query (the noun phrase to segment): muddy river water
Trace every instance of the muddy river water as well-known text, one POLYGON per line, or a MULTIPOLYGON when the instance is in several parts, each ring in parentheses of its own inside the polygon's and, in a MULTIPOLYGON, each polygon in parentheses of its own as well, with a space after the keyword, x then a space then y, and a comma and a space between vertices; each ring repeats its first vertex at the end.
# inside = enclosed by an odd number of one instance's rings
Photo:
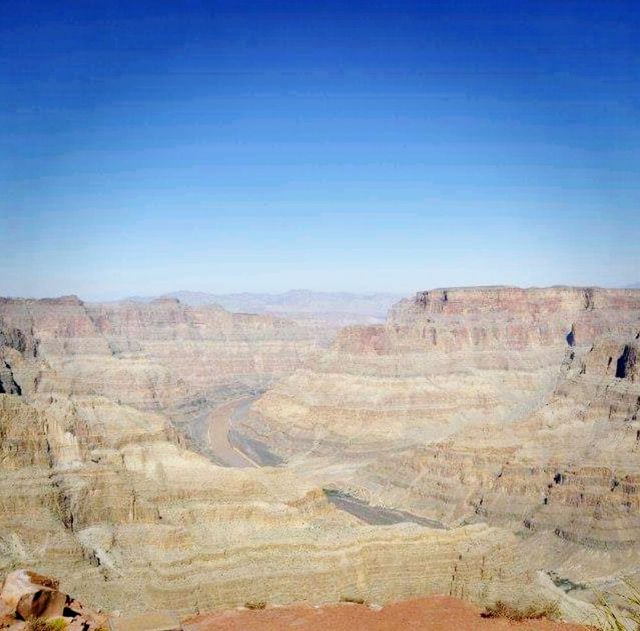
MULTIPOLYGON (((242 436, 236 429, 249 412, 251 405, 258 396, 245 396, 228 402, 216 408, 202 417, 206 424, 206 429, 203 433, 207 444, 207 450, 214 460, 224 466, 237 467, 277 466, 282 463, 281 459, 272 453, 262 444, 242 436)), ((373 525, 386 525, 404 522, 411 522, 430 528, 445 529, 443 523, 401 510, 372 505, 365 501, 338 490, 325 490, 326 498, 338 508, 355 516, 365 523, 373 525)))

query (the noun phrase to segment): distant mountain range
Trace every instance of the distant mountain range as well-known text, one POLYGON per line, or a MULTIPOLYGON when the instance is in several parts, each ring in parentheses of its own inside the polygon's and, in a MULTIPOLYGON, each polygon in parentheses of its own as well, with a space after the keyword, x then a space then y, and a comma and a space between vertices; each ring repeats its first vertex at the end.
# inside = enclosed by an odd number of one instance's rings
MULTIPOLYGON (((390 307, 406 296, 389 292, 372 293, 322 292, 298 289, 280 293, 253 293, 249 292, 218 294, 195 291, 176 291, 157 296, 135 296, 127 299, 136 302, 148 302, 161 298, 174 298, 185 304, 195 306, 210 304, 217 304, 230 311, 235 312, 262 314, 266 313, 305 320, 313 319, 341 326, 352 324, 370 324, 383 322, 390 307)), ((640 288, 640 282, 626 286, 626 288, 640 288)))
POLYGON ((186 304, 196 306, 208 304, 217 304, 230 311, 250 313, 268 313, 291 317, 313 318, 343 325, 353 323, 371 323, 382 322, 391 306, 405 296, 400 294, 390 293, 319 292, 306 290, 292 290, 284 293, 238 293, 220 294, 192 291, 177 291, 168 293, 161 296, 145 297, 136 296, 128 299, 139 302, 146 302, 159 298, 175 298, 186 304))

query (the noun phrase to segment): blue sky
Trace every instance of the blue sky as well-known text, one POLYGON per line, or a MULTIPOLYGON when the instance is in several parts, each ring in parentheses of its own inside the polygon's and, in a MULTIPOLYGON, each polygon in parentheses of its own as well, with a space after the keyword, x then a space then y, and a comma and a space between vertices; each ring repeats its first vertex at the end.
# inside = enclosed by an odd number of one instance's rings
POLYGON ((0 294, 38 296, 74 293, 93 299, 184 289, 212 291, 281 291, 293 288, 359 291, 386 290, 407 293, 436 286, 484 284, 583 284, 624 285, 640 280, 640 46, 638 2, 543 1, 393 2, 40 2, 0 0, 0 294))

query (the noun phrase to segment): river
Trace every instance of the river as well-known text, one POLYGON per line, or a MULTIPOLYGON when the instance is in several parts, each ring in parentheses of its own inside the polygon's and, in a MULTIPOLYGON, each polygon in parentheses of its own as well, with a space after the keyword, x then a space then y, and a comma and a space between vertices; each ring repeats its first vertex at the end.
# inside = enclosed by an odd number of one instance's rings
MULTIPOLYGON (((207 449, 213 460, 224 466, 240 468, 277 465, 282 463, 281 459, 270 453, 262 443, 242 436, 235 428, 247 415, 252 404, 258 395, 238 398, 221 405, 202 417, 202 421, 206 421, 206 435, 207 449)), ((362 521, 371 525, 387 525, 404 522, 412 522, 429 528, 442 529, 447 528, 441 522, 413 514, 405 511, 377 506, 343 492, 334 490, 325 490, 326 497, 334 506, 355 516, 362 521)))

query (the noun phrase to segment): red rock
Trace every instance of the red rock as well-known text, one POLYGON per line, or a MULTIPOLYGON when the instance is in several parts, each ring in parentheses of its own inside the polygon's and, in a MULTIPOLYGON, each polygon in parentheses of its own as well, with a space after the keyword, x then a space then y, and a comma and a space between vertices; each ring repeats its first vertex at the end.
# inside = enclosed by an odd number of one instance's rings
POLYGON ((186 631, 279 631, 294 628, 298 631, 403 631, 410 629, 436 631, 506 631, 520 629, 530 631, 588 631, 588 627, 547 620, 527 620, 523 622, 513 622, 503 618, 483 618, 479 608, 451 597, 443 596, 432 597, 392 603, 378 610, 362 605, 331 605, 320 607, 304 605, 240 611, 230 610, 196 617, 184 622, 182 628, 186 631))
POLYGON ((22 569, 11 573, 5 578, 0 595, 0 599, 8 609, 9 612, 25 620, 31 617, 58 617, 62 616, 67 598, 65 594, 57 590, 59 585, 57 580, 26 570, 22 569))

